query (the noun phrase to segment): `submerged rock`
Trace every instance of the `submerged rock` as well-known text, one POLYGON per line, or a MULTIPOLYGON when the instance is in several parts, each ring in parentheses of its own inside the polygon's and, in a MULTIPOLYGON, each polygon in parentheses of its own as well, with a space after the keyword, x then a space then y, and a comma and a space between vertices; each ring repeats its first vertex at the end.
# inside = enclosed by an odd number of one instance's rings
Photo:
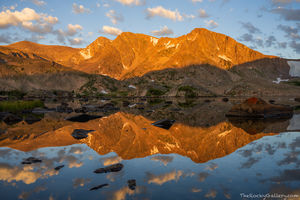
POLYGON ((153 123, 151 124, 157 127, 162 128, 167 130, 171 128, 171 127, 175 122, 175 120, 163 119, 165 120, 161 120, 153 123))
POLYGON ((136 188, 136 180, 134 179, 129 180, 127 181, 129 189, 131 190, 135 190, 136 188))
POLYGON ((83 139, 88 137, 88 133, 95 131, 93 130, 89 130, 79 129, 75 129, 72 134, 72 136, 76 139, 83 139))
POLYGON ((58 171, 64 167, 64 165, 62 165, 55 167, 54 170, 58 171))
POLYGON ((109 186, 109 184, 102 184, 100 185, 99 185, 88 190, 90 190, 91 191, 100 189, 104 187, 109 186))
POLYGON ((113 172, 117 172, 121 171, 124 166, 123 164, 119 163, 115 164, 114 164, 104 168, 100 168, 95 170, 94 173, 106 173, 113 172))
POLYGON ((42 161, 42 160, 32 157, 30 157, 28 158, 23 161, 22 160, 22 164, 26 164, 41 163, 42 161))
POLYGON ((293 110, 291 107, 287 106, 275 105, 269 104, 263 100, 255 97, 253 97, 248 99, 242 103, 234 106, 231 109, 226 115, 226 117, 232 117, 253 118, 290 118, 293 114, 293 110))
POLYGON ((229 99, 225 97, 225 98, 222 99, 223 102, 228 102, 229 100, 229 99))
POLYGON ((103 117, 99 115, 95 115, 81 114, 83 115, 79 115, 72 117, 66 119, 66 120, 74 122, 87 122, 91 120, 97 119, 103 117))

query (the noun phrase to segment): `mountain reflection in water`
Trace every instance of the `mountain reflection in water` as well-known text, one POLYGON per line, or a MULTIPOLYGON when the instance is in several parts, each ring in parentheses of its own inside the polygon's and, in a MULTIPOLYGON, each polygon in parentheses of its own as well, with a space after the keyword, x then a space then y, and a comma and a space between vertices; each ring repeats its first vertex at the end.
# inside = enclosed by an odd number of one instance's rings
POLYGON ((60 118, 54 117, 54 113, 45 114, 44 118, 34 123, 28 124, 23 122, 10 126, 4 124, 0 126, 7 131, 0 135, 0 185, 1 199, 131 199, 202 199, 206 198, 225 199, 240 199, 240 193, 265 193, 292 194, 300 196, 299 180, 299 172, 300 162, 299 156, 300 148, 299 115, 294 115, 292 119, 249 121, 218 119, 208 126, 205 118, 193 119, 193 125, 187 124, 178 117, 170 118, 170 112, 166 117, 177 121, 167 130, 151 124, 157 120, 155 116, 160 114, 147 112, 140 114, 120 111, 100 118, 90 120, 86 122, 73 122, 66 120, 66 115, 60 118), (123 167, 119 171, 100 174, 93 173, 96 169, 108 167, 122 162, 123 167), (75 129, 92 130, 85 139, 78 140, 71 135, 75 129), (39 158, 42 162, 25 165, 21 162, 30 157, 39 158))

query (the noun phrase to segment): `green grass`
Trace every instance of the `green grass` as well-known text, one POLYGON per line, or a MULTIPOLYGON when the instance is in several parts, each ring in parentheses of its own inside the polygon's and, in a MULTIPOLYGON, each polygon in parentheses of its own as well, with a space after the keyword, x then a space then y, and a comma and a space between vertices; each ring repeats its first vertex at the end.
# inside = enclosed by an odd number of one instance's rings
POLYGON ((44 103, 43 102, 39 100, 29 101, 23 101, 19 100, 21 101, 4 101, 0 102, 0 111, 9 112, 18 112, 24 110, 29 110, 38 107, 44 107, 44 103))
POLYGON ((161 91, 163 90, 155 89, 152 88, 148 90, 146 96, 161 96, 165 94, 167 92, 161 91))
POLYGON ((187 86, 189 85, 185 86, 182 86, 178 88, 178 92, 183 91, 185 92, 185 97, 188 98, 193 98, 197 97, 197 95, 195 91, 195 88, 191 86, 187 86))
POLYGON ((290 81, 292 82, 288 82, 288 84, 291 84, 296 86, 300 86, 300 81, 290 81))
POLYGON ((150 106, 151 104, 151 106, 159 104, 163 102, 163 100, 161 99, 148 99, 147 101, 150 106))

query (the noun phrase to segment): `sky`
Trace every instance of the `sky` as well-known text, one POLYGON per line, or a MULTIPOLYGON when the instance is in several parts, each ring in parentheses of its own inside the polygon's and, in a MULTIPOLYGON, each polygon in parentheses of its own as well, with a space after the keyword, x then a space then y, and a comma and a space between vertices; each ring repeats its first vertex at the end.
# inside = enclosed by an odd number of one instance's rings
POLYGON ((4 45, 25 40, 36 42, 41 44, 64 45, 79 48, 85 47, 99 37, 103 36, 113 40, 119 33, 126 32, 141 33, 157 37, 177 37, 189 33, 195 28, 206 28, 212 31, 225 34, 246 45, 251 48, 266 54, 289 58, 300 58, 300 0, 0 0, 0 45, 4 45))

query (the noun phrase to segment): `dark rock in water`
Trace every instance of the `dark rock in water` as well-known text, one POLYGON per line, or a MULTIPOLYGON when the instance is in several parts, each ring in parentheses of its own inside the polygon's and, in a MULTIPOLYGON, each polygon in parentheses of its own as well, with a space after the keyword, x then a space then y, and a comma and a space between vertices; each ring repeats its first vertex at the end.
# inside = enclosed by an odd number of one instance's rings
POLYGON ((37 122, 42 120, 41 119, 41 118, 38 117, 34 115, 27 115, 25 118, 25 122, 28 124, 32 124, 37 122))
POLYGON ((171 128, 171 127, 175 122, 175 120, 163 119, 165 120, 161 120, 153 123, 151 124, 160 128, 166 129, 167 130, 171 128))
POLYGON ((129 180, 127 181, 129 189, 134 190, 136 189, 136 180, 134 179, 129 180))
POLYGON ((61 106, 57 106, 56 111, 62 113, 72 113, 73 111, 74 110, 70 107, 61 106))
POLYGON ((11 125, 21 122, 23 119, 20 117, 16 115, 9 113, 1 113, 0 115, 0 119, 6 123, 7 125, 11 125))
POLYGON ((233 117, 252 118, 290 118, 293 114, 293 108, 289 106, 285 106, 268 104, 268 103, 261 99, 253 97, 248 99, 242 103, 234 106, 231 109, 226 115, 226 117, 233 117))
POLYGON ((274 104, 275 102, 275 100, 269 100, 270 105, 271 104, 274 104))
POLYGON ((129 101, 123 101, 123 107, 127 107, 131 104, 130 103, 129 101))
POLYGON ((212 101, 208 99, 207 99, 203 102, 209 103, 210 102, 212 101))
POLYGON ((170 105, 174 103, 171 101, 164 101, 166 102, 164 103, 170 105))
POLYGON ((64 167, 64 165, 62 165, 55 167, 54 170, 58 171, 64 167))
POLYGON ((102 184, 100 185, 99 185, 88 190, 90 190, 91 191, 100 189, 104 187, 109 186, 109 184, 102 184))
POLYGON ((26 159, 22 162, 22 164, 26 164, 41 163, 42 161, 42 160, 32 157, 30 157, 26 159))
POLYGON ((88 133, 95 131, 93 130, 89 130, 79 129, 75 129, 72 134, 72 136, 76 139, 83 139, 88 137, 88 133))
POLYGON ((95 115, 81 114, 83 115, 79 115, 72 117, 66 119, 66 120, 74 122, 85 122, 96 119, 103 117, 99 115, 95 115))
POLYGON ((295 98, 295 101, 300 102, 300 98, 295 98))
POLYGON ((222 99, 223 102, 228 102, 229 100, 229 99, 225 97, 225 98, 222 99))
POLYGON ((106 173, 113 172, 117 172, 121 171, 124 166, 123 164, 119 163, 118 164, 114 164, 104 168, 100 168, 95 170, 94 173, 106 173))

